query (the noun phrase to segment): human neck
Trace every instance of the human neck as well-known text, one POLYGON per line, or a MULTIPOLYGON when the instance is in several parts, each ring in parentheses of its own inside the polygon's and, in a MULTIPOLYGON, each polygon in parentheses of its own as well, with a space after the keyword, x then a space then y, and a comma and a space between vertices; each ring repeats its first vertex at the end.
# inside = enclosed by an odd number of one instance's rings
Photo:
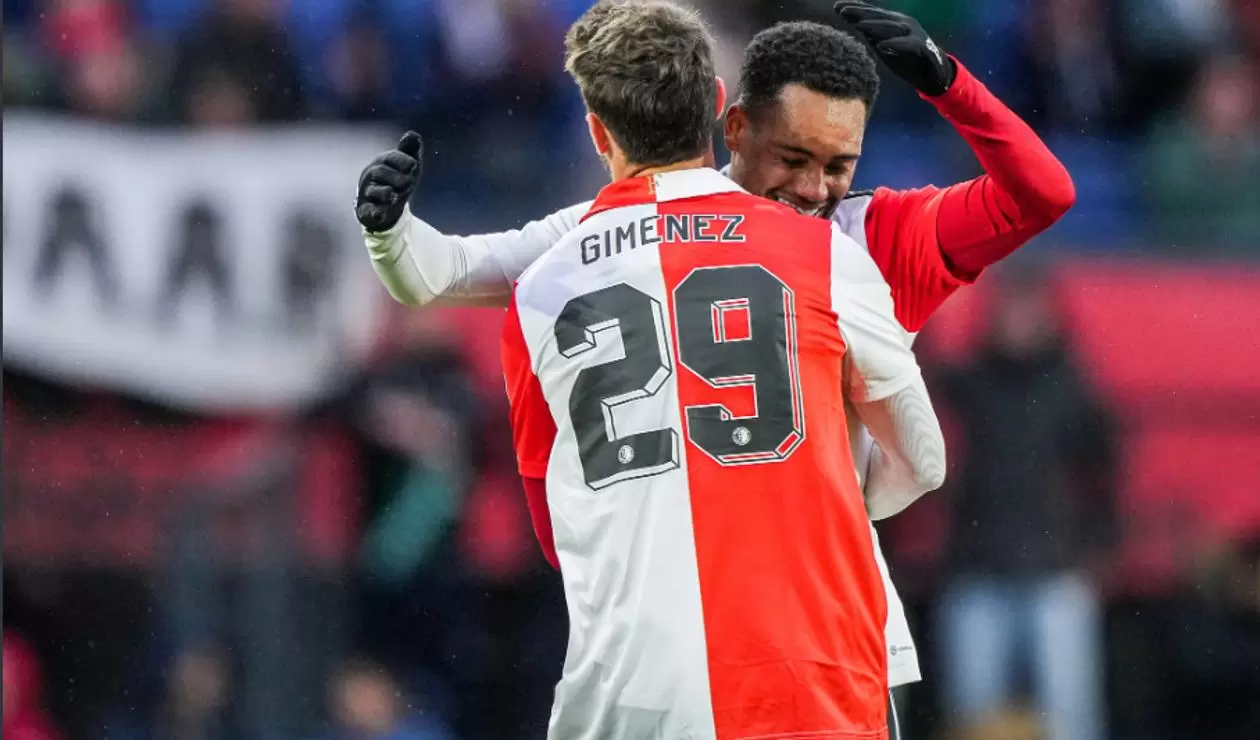
POLYGON ((638 177, 645 177, 668 172, 692 169, 697 169, 708 166, 704 155, 694 158, 665 165, 643 166, 628 163, 622 167, 614 168, 612 175, 612 182, 638 177))

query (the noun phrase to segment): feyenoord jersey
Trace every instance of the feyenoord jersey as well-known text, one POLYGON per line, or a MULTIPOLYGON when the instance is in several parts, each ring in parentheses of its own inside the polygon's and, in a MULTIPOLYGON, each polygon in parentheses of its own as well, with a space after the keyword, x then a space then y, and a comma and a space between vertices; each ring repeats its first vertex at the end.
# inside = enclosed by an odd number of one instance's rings
POLYGON ((563 676, 557 687, 550 738, 875 738, 886 737, 885 593, 850 446, 846 401, 875 401, 904 389, 919 373, 903 329, 893 315, 891 292, 868 253, 834 225, 748 194, 714 170, 689 170, 623 181, 604 188, 579 225, 520 276, 505 326, 502 352, 521 474, 544 479, 572 629, 563 676))

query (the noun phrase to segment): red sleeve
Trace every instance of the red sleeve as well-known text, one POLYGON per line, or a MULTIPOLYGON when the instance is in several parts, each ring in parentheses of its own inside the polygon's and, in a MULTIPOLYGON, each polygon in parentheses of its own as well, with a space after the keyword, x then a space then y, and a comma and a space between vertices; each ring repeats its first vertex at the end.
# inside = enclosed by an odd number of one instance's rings
POLYGON ((1065 168, 1028 125, 997 98, 959 62, 955 82, 943 96, 924 97, 955 127, 974 152, 986 175, 942 189, 934 187, 905 191, 877 190, 866 215, 868 246, 893 290, 898 317, 909 331, 916 331, 956 288, 973 281, 983 269, 1004 258, 1058 220, 1075 202, 1075 188, 1065 168))
POLYGON ((543 554, 548 563, 557 570, 561 569, 556 551, 545 488, 545 480, 537 478, 522 478, 530 516, 535 534, 543 554))
POLYGON ((918 332, 934 311, 961 286, 970 284, 971 279, 957 275, 946 262, 937 234, 944 191, 936 188, 900 191, 880 187, 875 192, 865 214, 865 229, 869 252, 891 289, 895 316, 907 331, 918 332))
POLYGON ((534 369, 522 330, 514 294, 505 319, 501 345, 501 359, 510 406, 510 419, 513 431, 514 446, 520 475, 527 478, 545 479, 547 468, 557 429, 534 369))
POLYGON ((504 322, 501 347, 501 359, 510 405, 510 418, 519 473, 522 477, 531 521, 543 555, 554 568, 559 568, 546 495, 545 480, 548 462, 556 434, 556 427, 533 367, 522 330, 514 294, 504 322))

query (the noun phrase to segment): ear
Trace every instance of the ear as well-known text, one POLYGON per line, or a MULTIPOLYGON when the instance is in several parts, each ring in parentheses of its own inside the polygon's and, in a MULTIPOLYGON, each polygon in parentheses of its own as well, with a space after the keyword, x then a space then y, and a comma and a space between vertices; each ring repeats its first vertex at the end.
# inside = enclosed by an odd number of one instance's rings
POLYGON ((720 119, 726 106, 727 96, 727 87, 722 77, 716 75, 716 116, 720 119))
POLYGON ((602 157, 606 157, 611 156, 612 138, 607 128, 597 116, 593 113, 588 112, 585 118, 592 141, 597 152, 602 157))
POLYGON ((727 149, 731 152, 738 152, 740 148, 740 140, 748 130, 750 125, 747 113, 739 103, 732 105, 726 113, 723 130, 724 139, 727 149))

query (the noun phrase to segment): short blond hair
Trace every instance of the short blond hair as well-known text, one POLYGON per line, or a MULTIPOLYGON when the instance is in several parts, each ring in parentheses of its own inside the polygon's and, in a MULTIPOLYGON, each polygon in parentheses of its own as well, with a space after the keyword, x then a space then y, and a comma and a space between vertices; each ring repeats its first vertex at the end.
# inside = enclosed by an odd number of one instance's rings
POLYGON ((666 2, 614 2, 605 0, 592 7, 570 27, 565 39, 565 68, 577 83, 587 108, 602 120, 632 163, 644 165, 664 165, 701 155, 709 146, 716 118, 717 90, 711 35, 695 11, 666 2))

